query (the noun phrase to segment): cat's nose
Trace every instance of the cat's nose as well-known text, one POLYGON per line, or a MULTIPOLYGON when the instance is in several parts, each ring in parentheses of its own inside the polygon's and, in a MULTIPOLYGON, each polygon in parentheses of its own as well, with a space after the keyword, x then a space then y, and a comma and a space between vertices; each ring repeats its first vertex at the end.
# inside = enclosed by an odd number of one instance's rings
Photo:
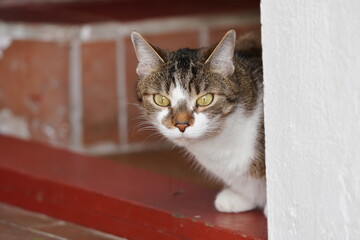
POLYGON ((189 125, 190 127, 189 123, 185 122, 176 122, 175 125, 181 132, 185 132, 185 130, 189 125))

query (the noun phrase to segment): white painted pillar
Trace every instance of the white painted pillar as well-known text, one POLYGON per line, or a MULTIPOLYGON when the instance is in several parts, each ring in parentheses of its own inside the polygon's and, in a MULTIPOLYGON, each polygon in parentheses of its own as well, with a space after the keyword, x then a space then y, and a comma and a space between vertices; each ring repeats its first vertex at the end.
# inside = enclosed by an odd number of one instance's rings
POLYGON ((270 240, 333 240, 344 239, 355 240, 360 239, 360 0, 319 0, 313 1, 263 0, 261 4, 265 92, 265 117, 268 194, 268 223, 270 240))

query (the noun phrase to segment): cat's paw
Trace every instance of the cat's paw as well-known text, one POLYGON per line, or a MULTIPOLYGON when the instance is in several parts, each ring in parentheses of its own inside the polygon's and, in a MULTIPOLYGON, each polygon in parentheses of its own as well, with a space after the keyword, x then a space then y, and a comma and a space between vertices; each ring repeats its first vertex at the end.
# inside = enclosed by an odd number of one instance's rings
POLYGON ((255 204, 249 200, 238 193, 235 192, 230 189, 223 189, 217 196, 215 200, 215 206, 218 211, 223 212, 232 212, 232 213, 248 211, 254 209, 257 205, 255 204))

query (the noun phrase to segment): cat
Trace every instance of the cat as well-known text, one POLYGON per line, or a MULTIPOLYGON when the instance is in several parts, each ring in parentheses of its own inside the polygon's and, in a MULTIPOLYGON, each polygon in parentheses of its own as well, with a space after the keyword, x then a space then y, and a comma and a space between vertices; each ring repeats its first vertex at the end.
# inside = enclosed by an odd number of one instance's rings
POLYGON ((186 48, 175 51, 167 51, 150 44, 136 31, 132 31, 131 38, 138 61, 136 70, 138 77, 136 89, 138 101, 149 121, 168 139, 177 145, 185 148, 208 173, 222 181, 226 187, 216 196, 215 203, 216 209, 221 212, 242 212, 261 207, 267 217, 266 197, 265 156, 263 100, 262 53, 260 37, 253 33, 244 36, 236 40, 236 34, 235 30, 229 30, 217 45, 210 47, 192 49, 186 48))

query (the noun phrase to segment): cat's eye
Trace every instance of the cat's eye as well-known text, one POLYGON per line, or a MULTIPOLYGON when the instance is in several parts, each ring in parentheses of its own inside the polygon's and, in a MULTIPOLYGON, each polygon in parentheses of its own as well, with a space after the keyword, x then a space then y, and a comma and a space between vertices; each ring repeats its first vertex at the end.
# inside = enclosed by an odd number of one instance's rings
POLYGON ((214 95, 209 93, 209 94, 204 95, 197 99, 196 102, 197 106, 201 106, 202 107, 210 105, 212 103, 214 96, 214 95))
POLYGON ((166 97, 160 94, 155 94, 154 97, 154 102, 158 105, 164 107, 166 107, 170 105, 170 100, 166 97))

